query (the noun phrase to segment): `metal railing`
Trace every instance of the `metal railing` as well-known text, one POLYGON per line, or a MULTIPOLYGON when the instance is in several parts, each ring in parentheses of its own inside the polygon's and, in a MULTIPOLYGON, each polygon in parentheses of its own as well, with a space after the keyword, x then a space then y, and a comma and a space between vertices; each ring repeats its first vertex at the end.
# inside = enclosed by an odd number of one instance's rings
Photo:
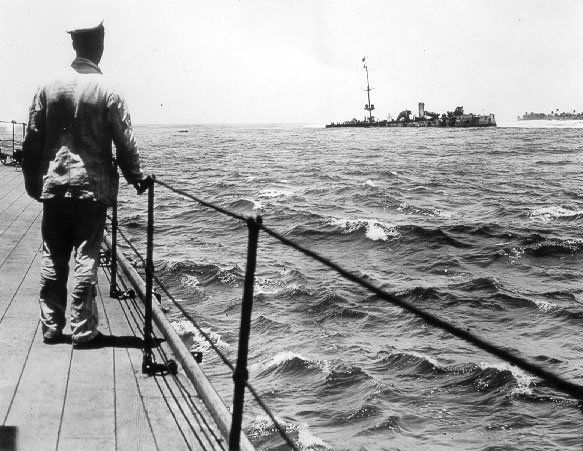
POLYGON ((21 123, 14 120, 6 121, 0 120, 0 123, 12 125, 12 138, 11 140, 12 154, 7 154, 3 153, 0 146, 0 161, 5 165, 17 165, 22 164, 22 150, 16 149, 16 145, 15 128, 16 125, 22 125, 22 141, 24 140, 26 131, 26 123, 21 123))
POLYGON ((152 307, 153 281, 155 281, 179 310, 197 329, 227 366, 231 369, 234 382, 233 408, 229 440, 229 450, 238 450, 242 423, 245 388, 248 388, 261 408, 268 414, 281 436, 292 449, 298 449, 248 381, 247 361, 253 303, 253 294, 259 235, 261 230, 284 245, 290 247, 330 268, 346 279, 372 292, 380 298, 415 315, 431 325, 441 329, 547 382, 555 389, 567 394, 580 401, 583 408, 583 386, 570 382, 523 357, 510 352, 473 334, 468 330, 450 323, 413 305, 406 301, 379 288, 323 256, 292 241, 264 224, 261 217, 246 217, 210 203, 153 177, 147 188, 148 193, 147 256, 143 258, 129 240, 118 230, 117 211, 117 204, 114 205, 111 220, 112 230, 111 283, 110 290, 113 297, 119 294, 116 283, 117 264, 116 260, 118 232, 144 264, 146 275, 146 297, 145 302, 146 322, 144 330, 146 348, 144 354, 143 372, 167 370, 172 374, 172 369, 160 365, 152 367, 151 355, 152 307), (246 223, 248 230, 247 261, 244 281, 237 361, 235 366, 227 359, 187 311, 177 302, 169 291, 154 273, 153 250, 154 226, 154 185, 160 185, 175 193, 232 218, 246 223))

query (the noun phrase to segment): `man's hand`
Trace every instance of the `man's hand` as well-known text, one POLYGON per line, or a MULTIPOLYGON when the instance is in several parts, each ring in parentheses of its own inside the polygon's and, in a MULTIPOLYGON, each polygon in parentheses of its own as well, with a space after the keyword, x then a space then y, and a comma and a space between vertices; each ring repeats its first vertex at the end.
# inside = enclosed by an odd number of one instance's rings
POLYGON ((151 175, 145 175, 141 180, 136 182, 133 184, 136 190, 138 195, 140 195, 145 192, 154 181, 154 177, 151 175))

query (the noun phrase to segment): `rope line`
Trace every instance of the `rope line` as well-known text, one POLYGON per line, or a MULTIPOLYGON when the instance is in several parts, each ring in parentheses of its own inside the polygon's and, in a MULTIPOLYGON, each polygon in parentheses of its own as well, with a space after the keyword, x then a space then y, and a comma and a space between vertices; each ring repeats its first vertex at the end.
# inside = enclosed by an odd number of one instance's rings
MULTIPOLYGON (((325 257, 298 244, 263 224, 257 224, 260 229, 283 244, 294 249, 332 269, 344 278, 369 290, 385 301, 402 308, 426 321, 430 325, 441 329, 473 345, 554 385, 556 389, 583 401, 583 387, 567 380, 535 364, 523 357, 517 355, 483 339, 460 327, 452 324, 430 313, 420 309, 402 299, 385 291, 366 281, 325 257)), ((214 205, 200 199, 159 180, 155 180, 155 182, 202 205, 223 213, 236 219, 247 222, 247 218, 214 205)))

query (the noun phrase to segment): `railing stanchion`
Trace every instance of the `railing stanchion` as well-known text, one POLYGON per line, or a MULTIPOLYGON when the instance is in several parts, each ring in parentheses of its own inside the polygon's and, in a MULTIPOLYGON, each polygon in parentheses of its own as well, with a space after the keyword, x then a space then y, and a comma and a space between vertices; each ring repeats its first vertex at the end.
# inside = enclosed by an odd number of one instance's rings
POLYGON ((142 367, 143 373, 148 373, 152 363, 152 299, 153 277, 153 248, 154 226, 154 183, 151 183, 148 188, 147 233, 146 258, 145 272, 146 276, 145 311, 144 340, 144 357, 142 367))
POLYGON ((160 373, 164 374, 169 373, 176 374, 177 370, 177 365, 175 361, 171 359, 164 363, 155 363, 153 359, 152 352, 153 343, 152 336, 153 332, 152 321, 152 306, 153 284, 154 271, 153 252, 154 226, 154 184, 155 177, 152 175, 148 183, 148 209, 147 236, 146 265, 145 269, 146 275, 145 309, 144 314, 144 350, 142 366, 142 372, 149 375, 160 373))
POLYGON ((118 210, 117 205, 117 199, 114 199, 112 206, 111 231, 112 243, 111 247, 110 264, 110 271, 111 275, 110 280, 110 297, 115 298, 119 297, 119 291, 117 288, 117 235, 118 224, 117 215, 118 210))
POLYGON ((256 218, 248 218, 247 223, 249 232, 247 256, 247 261, 242 304, 241 318, 237 362, 233 376, 234 382, 234 393, 232 421, 229 440, 229 450, 234 451, 239 449, 243 410, 245 385, 248 379, 247 363, 253 301, 253 294, 258 242, 259 226, 262 222, 262 218, 259 216, 256 218))

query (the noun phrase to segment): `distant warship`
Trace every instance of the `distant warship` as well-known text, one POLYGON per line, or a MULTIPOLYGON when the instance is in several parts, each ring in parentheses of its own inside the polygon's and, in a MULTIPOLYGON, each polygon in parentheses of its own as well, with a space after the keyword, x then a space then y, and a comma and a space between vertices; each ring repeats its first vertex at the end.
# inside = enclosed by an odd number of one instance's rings
POLYGON ((391 116, 384 120, 378 120, 371 114, 375 108, 370 99, 370 90, 368 68, 366 62, 366 58, 362 58, 363 66, 366 72, 367 86, 366 90, 368 102, 364 108, 368 113, 368 117, 364 116, 363 121, 355 118, 351 120, 343 122, 333 122, 326 125, 326 128, 345 127, 485 127, 496 126, 496 123, 494 114, 484 115, 465 114, 462 106, 456 107, 454 111, 441 114, 427 111, 423 102, 418 103, 418 115, 413 115, 411 110, 405 110, 400 112, 396 119, 393 120, 391 116))

